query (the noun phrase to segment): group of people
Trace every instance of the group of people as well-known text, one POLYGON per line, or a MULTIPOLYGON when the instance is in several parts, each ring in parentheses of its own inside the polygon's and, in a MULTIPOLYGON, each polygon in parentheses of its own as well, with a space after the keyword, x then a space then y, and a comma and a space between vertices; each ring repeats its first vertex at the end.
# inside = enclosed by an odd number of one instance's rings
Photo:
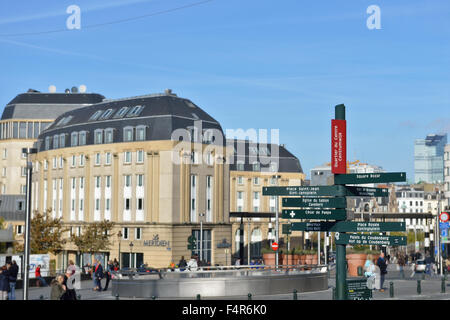
POLYGON ((386 258, 384 252, 381 252, 379 258, 375 260, 371 254, 367 255, 367 259, 364 266, 365 271, 364 275, 371 280, 373 285, 373 289, 377 289, 381 292, 384 292, 384 288, 383 285, 385 280, 385 276, 387 273, 387 267, 388 263, 386 258))
POLYGON ((75 287, 75 282, 76 280, 75 275, 77 271, 77 268, 72 260, 70 260, 67 268, 65 274, 59 274, 52 280, 50 285, 51 287, 51 291, 50 300, 77 300, 77 297, 75 287))
POLYGON ((18 273, 19 269, 16 261, 9 262, 0 268, 0 300, 16 300, 15 294, 15 290, 17 278, 18 273))

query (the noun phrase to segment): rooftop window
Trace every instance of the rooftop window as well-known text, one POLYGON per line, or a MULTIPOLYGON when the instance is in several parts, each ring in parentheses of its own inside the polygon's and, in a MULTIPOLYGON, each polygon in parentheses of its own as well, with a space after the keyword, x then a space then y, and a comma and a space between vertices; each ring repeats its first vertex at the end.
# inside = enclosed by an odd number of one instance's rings
POLYGON ((120 118, 124 117, 127 112, 129 109, 129 107, 122 107, 114 116, 113 118, 120 118))
POLYGON ((89 119, 89 121, 94 121, 98 119, 103 112, 103 110, 97 110, 89 119))
POLYGON ((103 113, 99 119, 100 120, 105 120, 110 118, 114 110, 113 109, 109 109, 107 110, 103 113))
POLYGON ((139 105, 138 106, 134 106, 127 115, 127 117, 134 117, 139 115, 142 111, 144 107, 145 106, 139 105))

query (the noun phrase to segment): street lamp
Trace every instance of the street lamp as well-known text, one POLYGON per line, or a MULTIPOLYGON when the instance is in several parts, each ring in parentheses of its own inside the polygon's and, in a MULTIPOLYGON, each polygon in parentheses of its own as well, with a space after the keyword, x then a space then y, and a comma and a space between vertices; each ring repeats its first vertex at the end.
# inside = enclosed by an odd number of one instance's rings
POLYGON ((200 221, 200 253, 199 257, 200 263, 202 262, 203 258, 203 218, 205 215, 205 213, 199 213, 200 221))
POLYGON ((28 288, 29 286, 29 273, 30 251, 30 241, 31 219, 31 210, 32 178, 32 162, 30 161, 28 156, 31 154, 37 154, 37 148, 23 148, 21 153, 26 154, 27 167, 26 196, 26 210, 25 225, 24 254, 24 270, 23 289, 24 287, 23 296, 23 300, 28 300, 28 296, 29 292, 28 288))
POLYGON ((130 268, 132 268, 132 250, 134 245, 131 241, 129 245, 130 247, 130 268))
POLYGON ((123 236, 121 231, 119 230, 117 234, 119 245, 118 260, 119 258, 119 270, 120 268, 121 258, 120 254, 121 256, 121 242, 122 236, 123 236))

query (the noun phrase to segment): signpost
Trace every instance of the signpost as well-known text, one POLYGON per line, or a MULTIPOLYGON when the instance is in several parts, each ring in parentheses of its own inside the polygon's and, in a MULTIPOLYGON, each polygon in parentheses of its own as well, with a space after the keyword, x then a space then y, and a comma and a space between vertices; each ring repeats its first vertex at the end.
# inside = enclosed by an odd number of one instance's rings
POLYGON ((297 196, 308 197, 331 196, 346 196, 346 190, 344 186, 291 186, 287 187, 263 187, 263 195, 268 196, 272 195, 285 196, 297 196))
POLYGON ((377 188, 363 187, 349 186, 345 186, 347 196, 360 197, 388 197, 389 195, 389 190, 386 188, 377 188))
POLYGON ((306 198, 283 198, 282 203, 283 207, 298 207, 319 208, 346 208, 347 202, 345 197, 327 198, 306 198))
POLYGON ((393 173, 368 173, 346 174, 338 174, 334 176, 334 184, 359 184, 376 183, 399 182, 406 182, 406 172, 395 172, 393 173))
POLYGON ((340 232, 375 232, 398 231, 406 231, 406 227, 404 222, 362 222, 340 221, 334 222, 308 222, 292 223, 291 230, 296 231, 317 231, 340 232))
POLYGON ((382 245, 393 246, 406 245, 406 236, 392 236, 376 235, 354 234, 349 234, 336 232, 335 237, 336 244, 340 244, 347 245, 345 244, 354 245, 382 245))
POLYGON ((282 234, 287 234, 287 235, 291 234, 292 229, 291 224, 282 224, 282 234))
POLYGON ((299 209, 295 210, 289 209, 282 209, 282 219, 312 219, 335 220, 345 220, 347 216, 347 212, 346 209, 317 209, 319 210, 311 209, 299 209))

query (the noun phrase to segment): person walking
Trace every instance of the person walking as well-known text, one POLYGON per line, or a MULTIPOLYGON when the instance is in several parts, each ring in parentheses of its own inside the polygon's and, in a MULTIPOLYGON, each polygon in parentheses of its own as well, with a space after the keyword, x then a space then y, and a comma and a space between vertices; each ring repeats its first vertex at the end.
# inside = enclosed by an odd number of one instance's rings
POLYGON ((8 298, 8 292, 10 288, 9 285, 9 273, 6 266, 2 266, 0 269, 0 300, 7 300, 8 298))
POLYGON ((384 285, 385 276, 387 273, 387 264, 385 258, 384 252, 381 252, 376 264, 379 267, 380 271, 380 292, 384 292, 383 283, 384 285))
POLYGON ((41 265, 39 265, 36 267, 35 274, 35 278, 37 279, 37 283, 39 283, 40 282, 43 287, 49 286, 48 285, 45 280, 41 275, 41 265))
POLYGON ((106 268, 105 276, 106 280, 105 289, 104 287, 103 291, 107 291, 109 283, 112 277, 112 275, 114 271, 114 266, 112 261, 110 260, 107 265, 106 268))
POLYGON ((76 296, 76 292, 74 286, 75 280, 76 280, 74 276, 70 272, 66 272, 66 273, 63 277, 63 283, 62 283, 65 287, 65 291, 61 298, 61 300, 77 300, 76 296))
POLYGON ((187 269, 190 271, 196 271, 198 267, 198 265, 197 260, 195 255, 193 255, 187 264, 187 269))
POLYGON ((71 273, 69 274, 74 275, 76 272, 77 268, 74 263, 73 260, 69 260, 69 264, 66 270, 66 273, 71 273))
POLYGON ((66 286, 63 284, 65 280, 63 275, 59 274, 56 278, 52 280, 50 285, 51 287, 51 291, 50 300, 62 300, 62 298, 66 291, 66 286))
POLYGON ((94 278, 96 282, 96 286, 94 290, 98 291, 102 291, 101 282, 102 277, 103 279, 103 268, 100 261, 98 260, 97 259, 94 271, 94 278))
POLYGON ((185 256, 182 256, 178 264, 180 271, 184 271, 186 269, 187 263, 184 257, 185 256))
POLYGON ((405 257, 401 252, 398 258, 398 263, 399 271, 401 279, 403 279, 405 278, 404 271, 404 267, 406 264, 405 257))
POLYGON ((19 270, 17 264, 15 260, 13 260, 12 263, 8 264, 9 278, 9 284, 10 288, 8 296, 9 301, 10 300, 16 300, 15 293, 16 283, 17 279, 18 271, 19 270))

